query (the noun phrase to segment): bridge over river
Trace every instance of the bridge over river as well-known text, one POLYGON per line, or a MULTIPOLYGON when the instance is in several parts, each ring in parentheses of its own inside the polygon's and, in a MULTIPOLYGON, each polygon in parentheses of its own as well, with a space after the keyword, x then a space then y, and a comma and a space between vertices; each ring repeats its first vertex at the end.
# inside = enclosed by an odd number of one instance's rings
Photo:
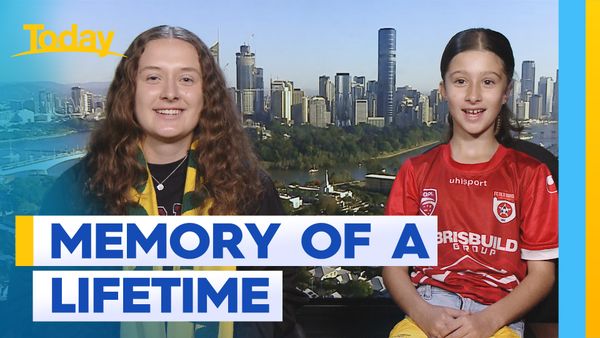
POLYGON ((70 152, 54 155, 50 157, 44 157, 31 160, 15 162, 0 165, 0 176, 12 175, 23 172, 47 172, 47 170, 63 162, 81 158, 86 155, 86 150, 78 150, 70 152))

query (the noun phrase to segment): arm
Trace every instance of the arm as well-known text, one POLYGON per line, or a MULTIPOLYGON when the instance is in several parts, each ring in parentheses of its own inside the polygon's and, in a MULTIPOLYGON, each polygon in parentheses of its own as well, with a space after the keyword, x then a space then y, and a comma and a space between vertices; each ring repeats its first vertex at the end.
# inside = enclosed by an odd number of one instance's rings
POLYGON ((528 274, 519 285, 512 292, 502 299, 480 312, 460 317, 458 320, 462 326, 451 334, 447 336, 449 338, 464 337, 489 337, 503 326, 515 321, 522 317, 546 296, 551 289, 554 283, 554 271, 555 267, 553 261, 528 261, 528 274))
POLYGON ((466 312, 456 309, 432 305, 423 300, 416 291, 408 275, 408 267, 383 267, 383 276, 385 284, 391 295, 394 300, 407 315, 414 320, 417 325, 430 337, 444 337, 458 328, 460 324, 456 319, 467 314, 466 312))

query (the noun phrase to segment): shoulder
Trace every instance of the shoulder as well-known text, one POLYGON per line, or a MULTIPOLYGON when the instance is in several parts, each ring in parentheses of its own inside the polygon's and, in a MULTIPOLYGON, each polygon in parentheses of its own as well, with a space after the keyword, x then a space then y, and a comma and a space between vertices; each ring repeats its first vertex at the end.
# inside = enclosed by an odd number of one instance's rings
POLYGON ((506 161, 513 164, 519 168, 520 170, 524 170, 528 168, 535 169, 542 167, 548 169, 548 165, 542 161, 537 157, 533 156, 534 154, 517 149, 513 148, 506 148, 506 161))
POLYGON ((272 180, 266 171, 260 169, 258 174, 262 189, 255 203, 246 208, 245 214, 250 215, 281 215, 285 214, 277 191, 272 180))
POLYGON ((84 158, 60 175, 44 197, 40 211, 41 214, 51 215, 55 214, 70 215, 88 213, 93 207, 95 203, 94 200, 87 190, 87 183, 89 179, 89 175, 87 169, 87 159, 84 158))
POLYGON ((558 158, 552 153, 545 148, 539 145, 526 141, 517 139, 513 139, 507 144, 505 146, 518 152, 529 156, 537 160, 545 165, 550 171, 556 183, 558 184, 558 158))
POLYGON ((85 157, 64 172, 57 178, 56 182, 61 184, 65 184, 68 186, 75 185, 79 186, 86 183, 85 182, 89 179, 89 175, 87 169, 87 157, 85 157))

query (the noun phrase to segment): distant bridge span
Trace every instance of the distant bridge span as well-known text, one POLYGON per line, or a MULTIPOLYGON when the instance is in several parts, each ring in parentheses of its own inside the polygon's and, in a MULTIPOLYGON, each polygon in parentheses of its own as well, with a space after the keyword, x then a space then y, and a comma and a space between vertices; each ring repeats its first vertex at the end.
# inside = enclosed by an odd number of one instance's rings
POLYGON ((0 170, 0 176, 10 175, 22 172, 31 171, 46 171, 51 168, 63 162, 84 157, 87 152, 82 150, 61 155, 54 156, 50 158, 45 158, 8 164, 1 167, 0 170))

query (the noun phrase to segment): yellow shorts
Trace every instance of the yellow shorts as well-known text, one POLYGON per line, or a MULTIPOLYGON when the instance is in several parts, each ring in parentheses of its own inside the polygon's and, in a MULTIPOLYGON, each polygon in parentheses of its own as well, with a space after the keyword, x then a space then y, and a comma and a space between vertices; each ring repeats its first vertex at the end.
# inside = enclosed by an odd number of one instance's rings
MULTIPOLYGON (((427 338, 427 336, 417 325, 413 320, 407 317, 401 321, 397 324, 395 326, 389 334, 389 338, 403 338, 407 337, 414 338, 427 338)), ((519 334, 510 328, 506 326, 504 326, 494 334, 491 338, 520 338, 519 334)))

